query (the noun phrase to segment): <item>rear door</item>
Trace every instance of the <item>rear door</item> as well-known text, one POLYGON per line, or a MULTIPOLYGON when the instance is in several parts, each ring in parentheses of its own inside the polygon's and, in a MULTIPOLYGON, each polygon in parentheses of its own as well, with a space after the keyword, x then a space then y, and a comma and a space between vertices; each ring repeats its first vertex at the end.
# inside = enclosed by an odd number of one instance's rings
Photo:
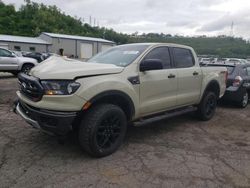
POLYGON ((17 59, 10 51, 0 48, 0 70, 17 70, 18 68, 18 64, 17 59))
POLYGON ((163 61, 163 69, 159 70, 152 70, 139 73, 140 81, 140 111, 141 115, 145 115, 166 110, 172 108, 176 106, 177 81, 177 74, 176 70, 172 67, 170 55, 169 48, 165 46, 160 46, 162 47, 157 47, 153 49, 147 54, 143 60, 153 59, 157 59, 163 61))
POLYGON ((177 106, 183 106, 193 104, 199 101, 201 92, 202 76, 201 68, 200 67, 195 65, 195 60, 193 54, 190 50, 185 48, 173 47, 171 50, 173 57, 174 62, 177 72, 178 81, 177 102, 177 106))

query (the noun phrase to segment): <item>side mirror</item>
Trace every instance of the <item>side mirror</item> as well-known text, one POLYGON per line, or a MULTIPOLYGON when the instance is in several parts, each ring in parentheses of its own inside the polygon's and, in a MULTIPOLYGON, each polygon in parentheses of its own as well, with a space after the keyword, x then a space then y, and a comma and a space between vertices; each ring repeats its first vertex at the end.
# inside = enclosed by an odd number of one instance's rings
POLYGON ((152 70, 159 70, 163 69, 163 62, 159 59, 149 59, 142 61, 140 64, 140 71, 142 72, 152 70))

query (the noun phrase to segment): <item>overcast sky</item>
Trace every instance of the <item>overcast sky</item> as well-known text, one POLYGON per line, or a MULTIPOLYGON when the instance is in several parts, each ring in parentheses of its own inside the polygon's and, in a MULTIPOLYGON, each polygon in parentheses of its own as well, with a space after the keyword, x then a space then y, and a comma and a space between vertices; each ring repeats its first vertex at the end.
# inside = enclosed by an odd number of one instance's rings
MULTIPOLYGON (((61 9, 65 13, 70 15, 84 18, 85 22, 89 23, 89 16, 92 15, 92 25, 93 23, 93 18, 99 21, 99 25, 114 29, 116 31, 126 33, 133 33, 135 32, 144 33, 154 32, 194 36, 195 35, 207 35, 211 36, 218 35, 229 35, 231 32, 231 26, 233 21, 233 34, 236 36, 240 36, 250 40, 250 0, 166 0, 101 0, 70 0, 66 1, 62 0, 33 0, 36 2, 41 2, 48 5, 55 5, 61 9)), ((16 7, 20 7, 24 0, 3 0, 3 2, 15 4, 16 7)))

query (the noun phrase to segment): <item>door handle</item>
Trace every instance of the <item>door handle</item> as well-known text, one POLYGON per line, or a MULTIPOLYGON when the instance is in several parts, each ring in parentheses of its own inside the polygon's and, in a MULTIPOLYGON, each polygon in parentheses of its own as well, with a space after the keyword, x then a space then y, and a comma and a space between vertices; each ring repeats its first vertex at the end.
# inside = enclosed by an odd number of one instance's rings
POLYGON ((194 77, 195 76, 199 75, 199 73, 195 71, 196 72, 193 72, 194 77))
POLYGON ((169 76, 168 74, 168 78, 171 78, 169 79, 174 78, 176 77, 174 74, 170 74, 169 76))

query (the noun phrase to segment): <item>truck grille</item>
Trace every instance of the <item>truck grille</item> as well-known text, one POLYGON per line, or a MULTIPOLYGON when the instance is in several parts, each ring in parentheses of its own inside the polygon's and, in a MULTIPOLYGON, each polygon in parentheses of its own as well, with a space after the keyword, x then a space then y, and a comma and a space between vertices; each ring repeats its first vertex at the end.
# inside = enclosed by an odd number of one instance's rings
POLYGON ((32 100, 33 101, 37 101, 41 100, 42 97, 44 93, 44 90, 41 84, 40 83, 38 78, 31 76, 29 76, 23 73, 20 73, 18 76, 20 88, 20 92, 28 98, 32 100))

